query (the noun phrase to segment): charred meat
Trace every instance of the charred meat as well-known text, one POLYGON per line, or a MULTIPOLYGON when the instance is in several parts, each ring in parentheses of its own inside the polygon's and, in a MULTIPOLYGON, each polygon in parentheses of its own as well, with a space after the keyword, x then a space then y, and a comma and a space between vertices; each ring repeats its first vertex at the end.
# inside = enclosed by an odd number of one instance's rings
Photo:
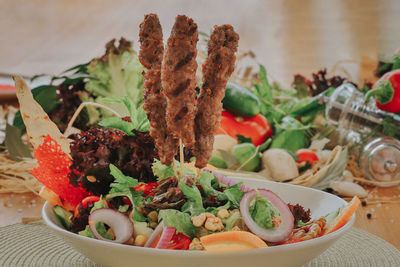
MULTIPOLYGON (((167 98, 167 121, 168 131, 177 139, 181 138, 186 147, 191 147, 195 144, 194 127, 194 121, 196 113, 196 79, 197 61, 196 63, 197 50, 196 46, 198 39, 198 33, 197 24, 191 19, 185 16, 181 15, 177 17, 170 36, 168 40, 166 52, 163 59, 161 79, 162 77, 162 87, 167 98)), ((166 154, 170 151, 165 151, 166 154)))
POLYGON ((224 25, 215 27, 208 43, 208 56, 207 60, 203 66, 203 83, 198 100, 197 109, 198 109, 195 120, 195 135, 196 141, 194 153, 196 157, 196 167, 201 168, 205 167, 211 157, 214 140, 214 135, 219 126, 222 107, 222 100, 224 97, 226 84, 234 69, 235 59, 235 53, 237 50, 239 37, 231 25, 224 25))
POLYGON ((167 100, 162 90, 161 83, 161 70, 164 48, 162 30, 158 17, 154 14, 145 15, 144 21, 140 24, 140 40, 141 46, 139 54, 139 59, 142 64, 147 70, 143 73, 144 83, 144 103, 143 107, 147 114, 150 124, 150 136, 154 139, 159 155, 160 159, 163 164, 170 165, 175 154, 175 152, 178 146, 178 139, 172 136, 167 130, 166 112, 167 104, 167 100))

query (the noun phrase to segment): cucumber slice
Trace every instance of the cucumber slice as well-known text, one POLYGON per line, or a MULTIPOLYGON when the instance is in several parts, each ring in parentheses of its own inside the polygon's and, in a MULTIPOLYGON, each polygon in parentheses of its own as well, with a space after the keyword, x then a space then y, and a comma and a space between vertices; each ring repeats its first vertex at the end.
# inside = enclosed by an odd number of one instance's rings
POLYGON ((60 221, 63 226, 67 229, 70 229, 71 225, 71 219, 73 215, 73 214, 62 207, 57 205, 53 208, 57 217, 60 221))
POLYGON ((340 212, 341 208, 338 208, 338 209, 331 212, 324 216, 326 220, 326 225, 328 225, 329 226, 332 221, 337 217, 340 212))

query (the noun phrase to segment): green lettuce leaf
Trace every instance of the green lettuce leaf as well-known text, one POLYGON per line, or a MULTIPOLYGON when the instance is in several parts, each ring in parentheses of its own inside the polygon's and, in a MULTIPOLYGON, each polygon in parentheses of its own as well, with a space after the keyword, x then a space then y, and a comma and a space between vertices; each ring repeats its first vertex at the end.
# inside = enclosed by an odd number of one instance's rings
POLYGON ((104 119, 98 123, 101 126, 108 128, 112 128, 117 129, 123 132, 127 135, 132 136, 134 135, 132 131, 134 129, 134 125, 133 127, 132 123, 122 120, 122 118, 116 117, 110 117, 104 119))
POLYGON ((176 210, 170 209, 166 209, 164 210, 160 210, 159 215, 159 221, 163 221, 165 226, 173 227, 175 228, 177 233, 182 233, 191 238, 193 238, 197 229, 197 227, 196 227, 192 224, 190 215, 186 213, 176 210))
POLYGON ((274 229, 274 225, 272 221, 272 218, 278 215, 279 215, 279 213, 273 205, 265 198, 259 195, 257 195, 255 199, 250 205, 249 211, 250 211, 251 216, 258 226, 259 226, 266 229, 274 229))
MULTIPOLYGON (((87 72, 95 78, 89 80, 85 85, 85 89, 97 97, 96 101, 101 103, 101 97, 120 96, 126 96, 130 99, 132 99, 135 106, 137 107, 141 105, 143 101, 143 79, 142 75, 143 67, 140 63, 137 55, 132 48, 132 43, 122 38, 120 39, 118 48, 115 44, 115 39, 106 44, 106 54, 99 58, 93 60, 87 68, 87 72)), ((123 114, 123 109, 122 104, 118 103, 109 106, 121 114, 123 114)))
MULTIPOLYGON (((108 239, 112 240, 112 236, 109 233, 108 234, 104 224, 105 223, 99 222, 97 222, 96 225, 96 229, 101 236, 108 239)), ((91 238, 95 238, 91 230, 90 229, 89 225, 86 225, 86 226, 85 230, 78 232, 79 235, 85 236, 91 238)))
POLYGON ((225 225, 225 229, 226 231, 230 231, 233 228, 236 221, 242 219, 240 212, 233 212, 229 217, 222 219, 223 224, 225 225))
POLYGON ((202 171, 199 178, 197 178, 197 182, 201 185, 206 195, 215 195, 219 196, 223 194, 223 193, 218 191, 213 187, 213 183, 217 185, 218 183, 218 181, 215 176, 211 173, 202 171))
POLYGON ((223 195, 218 197, 220 198, 218 199, 226 199, 229 201, 230 205, 230 207, 234 209, 239 208, 240 204, 240 202, 244 194, 244 192, 240 190, 242 183, 239 183, 232 186, 230 186, 226 189, 223 191, 223 195))
POLYGON ((196 185, 192 184, 194 185, 191 187, 182 182, 179 182, 178 186, 182 191, 185 196, 189 199, 182 208, 183 213, 184 212, 188 212, 192 215, 190 216, 195 216, 203 212, 204 212, 204 210, 201 193, 200 192, 196 185))
POLYGON ((100 197, 100 198, 101 199, 96 202, 94 202, 94 205, 90 212, 91 213, 96 210, 99 209, 104 208, 108 208, 108 205, 105 199, 102 198, 104 197, 100 197))
MULTIPOLYGON (((169 166, 162 164, 159 160, 155 159, 153 163, 152 168, 153 173, 158 179, 157 178, 158 181, 163 180, 170 177, 174 177, 175 175, 173 168, 173 165, 169 166)), ((193 171, 189 168, 185 166, 184 169, 184 175, 193 176, 195 175, 193 171)), ((178 170, 180 170, 180 164, 179 162, 175 160, 176 165, 178 170)))
POLYGON ((150 128, 150 124, 147 117, 146 113, 142 106, 136 107, 133 102, 129 97, 125 96, 116 96, 112 97, 103 98, 103 102, 108 103, 119 103, 123 104, 128 112, 131 121, 126 121, 118 117, 114 117, 106 118, 98 124, 104 127, 114 128, 122 131, 128 135, 133 136, 132 130, 136 130, 142 132, 148 132, 150 128))

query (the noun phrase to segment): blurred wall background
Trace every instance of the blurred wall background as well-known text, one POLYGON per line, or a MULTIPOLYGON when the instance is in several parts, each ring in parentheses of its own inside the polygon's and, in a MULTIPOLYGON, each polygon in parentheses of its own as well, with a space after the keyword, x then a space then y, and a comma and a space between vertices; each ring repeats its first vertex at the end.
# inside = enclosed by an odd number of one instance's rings
POLYGON ((294 73, 301 73, 307 76, 323 67, 331 69, 336 65, 336 70, 349 76, 356 82, 365 78, 360 72, 360 63, 374 64, 378 57, 385 58, 392 55, 395 49, 400 47, 400 1, 394 0, 320 0, 287 0, 283 1, 267 0, 199 0, 195 1, 175 0, 137 0, 133 1, 123 0, 106 1, 102 0, 61 0, 57 1, 45 0, 0 0, 0 72, 30 75, 41 73, 57 74, 69 67, 84 62, 103 53, 104 45, 108 40, 122 36, 134 41, 137 49, 138 28, 144 14, 151 12, 159 14, 166 40, 177 14, 186 14, 196 21, 201 31, 209 32, 214 24, 232 23, 240 35, 240 51, 252 50, 256 55, 256 60, 266 66, 270 76, 286 85, 290 84, 294 73))

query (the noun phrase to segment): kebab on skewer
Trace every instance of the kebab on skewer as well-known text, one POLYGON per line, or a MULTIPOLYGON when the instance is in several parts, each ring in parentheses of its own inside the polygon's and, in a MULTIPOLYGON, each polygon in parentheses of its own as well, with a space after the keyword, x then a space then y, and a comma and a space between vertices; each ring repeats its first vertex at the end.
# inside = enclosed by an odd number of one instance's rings
POLYGON ((219 126, 221 116, 222 104, 222 100, 224 97, 226 84, 234 69, 235 59, 235 52, 237 51, 239 36, 234 30, 231 25, 225 25, 221 26, 215 26, 208 42, 208 56, 207 60, 203 66, 203 83, 197 103, 197 112, 195 120, 195 137, 196 141, 194 149, 194 154, 196 157, 196 167, 201 168, 205 167, 211 158, 214 141, 214 135, 219 126))
POLYGON ((155 14, 146 15, 140 27, 140 39, 141 45, 140 60, 147 70, 144 74, 145 86, 145 102, 144 107, 147 112, 151 126, 150 134, 155 140, 161 162, 169 166, 172 162, 177 150, 178 140, 183 142, 186 147, 193 148, 196 158, 196 167, 201 168, 205 167, 210 158, 214 140, 214 135, 219 123, 222 106, 221 102, 224 96, 224 90, 227 82, 234 69, 235 53, 237 49, 239 36, 235 33, 231 25, 216 26, 208 43, 208 58, 203 67, 203 85, 199 96, 196 101, 196 76, 197 64, 196 60, 198 35, 197 25, 190 18, 181 15, 177 17, 167 44, 166 53, 163 53, 162 36, 161 26, 155 14))
POLYGON ((162 29, 157 15, 153 14, 145 15, 144 21, 140 25, 140 40, 141 46, 139 54, 140 63, 148 70, 143 73, 145 91, 144 92, 144 103, 143 107, 146 111, 150 124, 150 134, 155 142, 161 162, 167 165, 171 165, 171 164, 176 152, 178 144, 178 138, 174 137, 167 129, 166 113, 167 107, 167 100, 162 91, 161 82, 161 69, 164 49, 163 40, 162 29))

